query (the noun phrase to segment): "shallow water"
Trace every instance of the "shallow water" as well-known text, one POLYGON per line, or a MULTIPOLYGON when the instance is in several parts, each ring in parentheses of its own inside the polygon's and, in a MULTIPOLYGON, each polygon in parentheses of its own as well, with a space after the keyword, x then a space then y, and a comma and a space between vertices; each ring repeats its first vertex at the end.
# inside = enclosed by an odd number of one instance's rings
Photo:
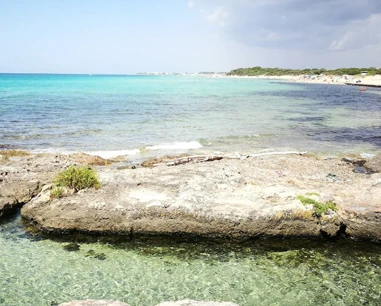
POLYGON ((0 305, 51 305, 75 299, 115 299, 127 302, 133 306, 150 306, 166 300, 179 300, 187 298, 199 300, 233 301, 242 306, 263 305, 379 305, 381 290, 381 246, 376 244, 359 243, 343 240, 332 242, 321 240, 255 240, 233 244, 226 241, 207 242, 151 238, 115 242, 106 237, 84 241, 83 237, 52 239, 27 232, 19 217, 14 217, 0 222, 0 305))
POLYGON ((58 151, 94 151, 104 156, 123 154, 146 154, 150 152, 157 155, 192 149, 196 151, 252 152, 287 149, 292 149, 316 153, 347 152, 375 152, 381 148, 380 128, 381 124, 381 91, 376 89, 360 92, 357 87, 286 83, 251 79, 216 79, 196 77, 118 76, 62 75, 20 75, 0 74, 0 146, 11 146, 28 149, 58 151))

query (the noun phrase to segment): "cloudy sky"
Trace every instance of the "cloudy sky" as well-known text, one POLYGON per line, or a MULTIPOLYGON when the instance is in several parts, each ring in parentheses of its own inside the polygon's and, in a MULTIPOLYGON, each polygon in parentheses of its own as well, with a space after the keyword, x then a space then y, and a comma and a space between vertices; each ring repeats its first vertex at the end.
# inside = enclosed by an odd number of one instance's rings
POLYGON ((96 73, 134 73, 144 71, 186 71, 190 72, 207 71, 228 71, 235 68, 256 66, 292 68, 337 67, 381 67, 381 0, 174 0, 65 0, 0 0, 0 72, 96 73))

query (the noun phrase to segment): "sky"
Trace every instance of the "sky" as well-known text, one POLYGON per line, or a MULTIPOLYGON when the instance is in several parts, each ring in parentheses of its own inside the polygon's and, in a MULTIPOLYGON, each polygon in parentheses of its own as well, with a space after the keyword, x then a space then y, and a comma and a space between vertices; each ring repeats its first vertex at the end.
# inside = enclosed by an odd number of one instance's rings
POLYGON ((172 72, 229 71, 236 68, 259 66, 266 67, 299 68, 381 67, 381 0, 170 0, 0 0, 0 72, 59 73, 94 73, 126 74, 141 72, 172 72))

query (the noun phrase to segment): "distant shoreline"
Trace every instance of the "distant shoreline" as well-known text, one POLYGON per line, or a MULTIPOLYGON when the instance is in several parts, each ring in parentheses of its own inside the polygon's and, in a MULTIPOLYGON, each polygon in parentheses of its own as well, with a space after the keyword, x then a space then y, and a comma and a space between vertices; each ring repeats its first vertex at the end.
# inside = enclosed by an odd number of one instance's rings
POLYGON ((346 83, 352 84, 356 84, 360 84, 364 86, 371 85, 381 86, 381 75, 369 76, 324 76, 307 76, 303 75, 297 76, 290 75, 274 76, 268 76, 264 75, 258 76, 250 76, 228 75, 224 76, 220 75, 218 77, 228 78, 247 79, 261 79, 280 80, 284 82, 295 83, 323 84, 338 85, 346 85, 346 83), (361 81, 358 83, 356 81, 361 81))

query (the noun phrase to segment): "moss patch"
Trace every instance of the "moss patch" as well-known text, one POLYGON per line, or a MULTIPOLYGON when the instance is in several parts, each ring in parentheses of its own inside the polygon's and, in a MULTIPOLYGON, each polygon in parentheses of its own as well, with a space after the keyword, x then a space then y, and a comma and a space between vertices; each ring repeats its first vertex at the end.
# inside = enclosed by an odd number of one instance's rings
POLYGON ((297 196, 297 199, 304 205, 313 205, 314 210, 314 214, 319 217, 330 209, 334 211, 337 210, 337 207, 335 203, 331 202, 321 203, 313 199, 303 196, 297 196))

